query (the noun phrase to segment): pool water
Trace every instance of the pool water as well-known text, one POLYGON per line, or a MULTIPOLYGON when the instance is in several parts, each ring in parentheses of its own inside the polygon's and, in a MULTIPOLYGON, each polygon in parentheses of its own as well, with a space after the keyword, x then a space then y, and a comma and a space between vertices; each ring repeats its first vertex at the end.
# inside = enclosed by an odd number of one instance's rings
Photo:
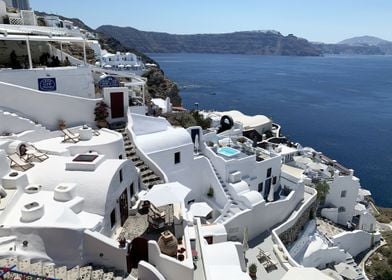
POLYGON ((233 148, 229 147, 222 147, 217 150, 218 153, 225 156, 230 157, 237 155, 241 152, 233 148))

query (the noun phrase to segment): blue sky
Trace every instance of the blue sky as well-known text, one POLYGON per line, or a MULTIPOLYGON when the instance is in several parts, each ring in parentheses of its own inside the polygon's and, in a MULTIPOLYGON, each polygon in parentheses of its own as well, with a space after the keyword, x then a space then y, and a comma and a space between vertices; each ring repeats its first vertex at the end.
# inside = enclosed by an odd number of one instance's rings
POLYGON ((157 31, 181 34, 204 33, 218 33, 238 31, 274 29, 285 35, 291 33, 312 41, 335 42, 351 37, 365 35, 371 35, 392 41, 392 0, 251 0, 152 0, 148 1, 140 0, 136 1, 131 0, 29 0, 34 10, 58 13, 68 17, 78 17, 90 26, 94 28, 104 24, 128 26, 147 31, 157 31))

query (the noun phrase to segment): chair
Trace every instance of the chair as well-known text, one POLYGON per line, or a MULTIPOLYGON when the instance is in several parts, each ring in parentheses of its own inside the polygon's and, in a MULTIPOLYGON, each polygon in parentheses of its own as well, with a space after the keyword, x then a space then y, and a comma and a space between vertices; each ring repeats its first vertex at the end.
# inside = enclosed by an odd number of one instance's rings
POLYGON ((61 130, 63 132, 64 136, 64 140, 61 142, 73 141, 71 142, 75 143, 79 142, 79 134, 77 133, 73 133, 68 129, 66 128, 61 130))
POLYGON ((24 171, 25 171, 34 166, 34 164, 27 162, 21 158, 20 158, 18 154, 15 153, 10 155, 9 154, 8 158, 11 162, 10 166, 11 168, 16 167, 20 168, 24 171))
POLYGON ((49 158, 47 154, 41 151, 34 146, 35 145, 30 144, 27 149, 26 153, 28 157, 28 159, 30 159, 34 158, 40 161, 41 162, 49 158))

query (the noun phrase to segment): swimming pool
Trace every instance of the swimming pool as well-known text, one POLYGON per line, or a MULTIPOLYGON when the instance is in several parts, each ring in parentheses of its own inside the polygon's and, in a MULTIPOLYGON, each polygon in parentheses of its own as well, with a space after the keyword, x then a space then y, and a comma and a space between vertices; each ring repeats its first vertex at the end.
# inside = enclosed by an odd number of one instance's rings
POLYGON ((233 148, 229 147, 222 147, 217 150, 218 153, 225 156, 230 157, 237 155, 241 152, 233 148))

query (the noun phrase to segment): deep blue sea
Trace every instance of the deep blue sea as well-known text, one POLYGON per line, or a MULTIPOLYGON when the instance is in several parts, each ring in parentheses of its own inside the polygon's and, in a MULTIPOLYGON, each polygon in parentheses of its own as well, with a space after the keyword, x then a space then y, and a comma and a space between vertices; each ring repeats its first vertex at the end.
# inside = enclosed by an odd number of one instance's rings
POLYGON ((355 170, 355 175, 360 178, 362 186, 370 190, 378 205, 392 208, 392 56, 337 56, 315 57, 283 57, 236 55, 196 54, 150 54, 161 66, 167 76, 179 85, 185 108, 192 109, 198 102, 200 109, 230 110, 236 109, 248 114, 263 114, 271 117, 276 122, 282 125, 284 135, 304 146, 311 146, 346 166, 355 170))

